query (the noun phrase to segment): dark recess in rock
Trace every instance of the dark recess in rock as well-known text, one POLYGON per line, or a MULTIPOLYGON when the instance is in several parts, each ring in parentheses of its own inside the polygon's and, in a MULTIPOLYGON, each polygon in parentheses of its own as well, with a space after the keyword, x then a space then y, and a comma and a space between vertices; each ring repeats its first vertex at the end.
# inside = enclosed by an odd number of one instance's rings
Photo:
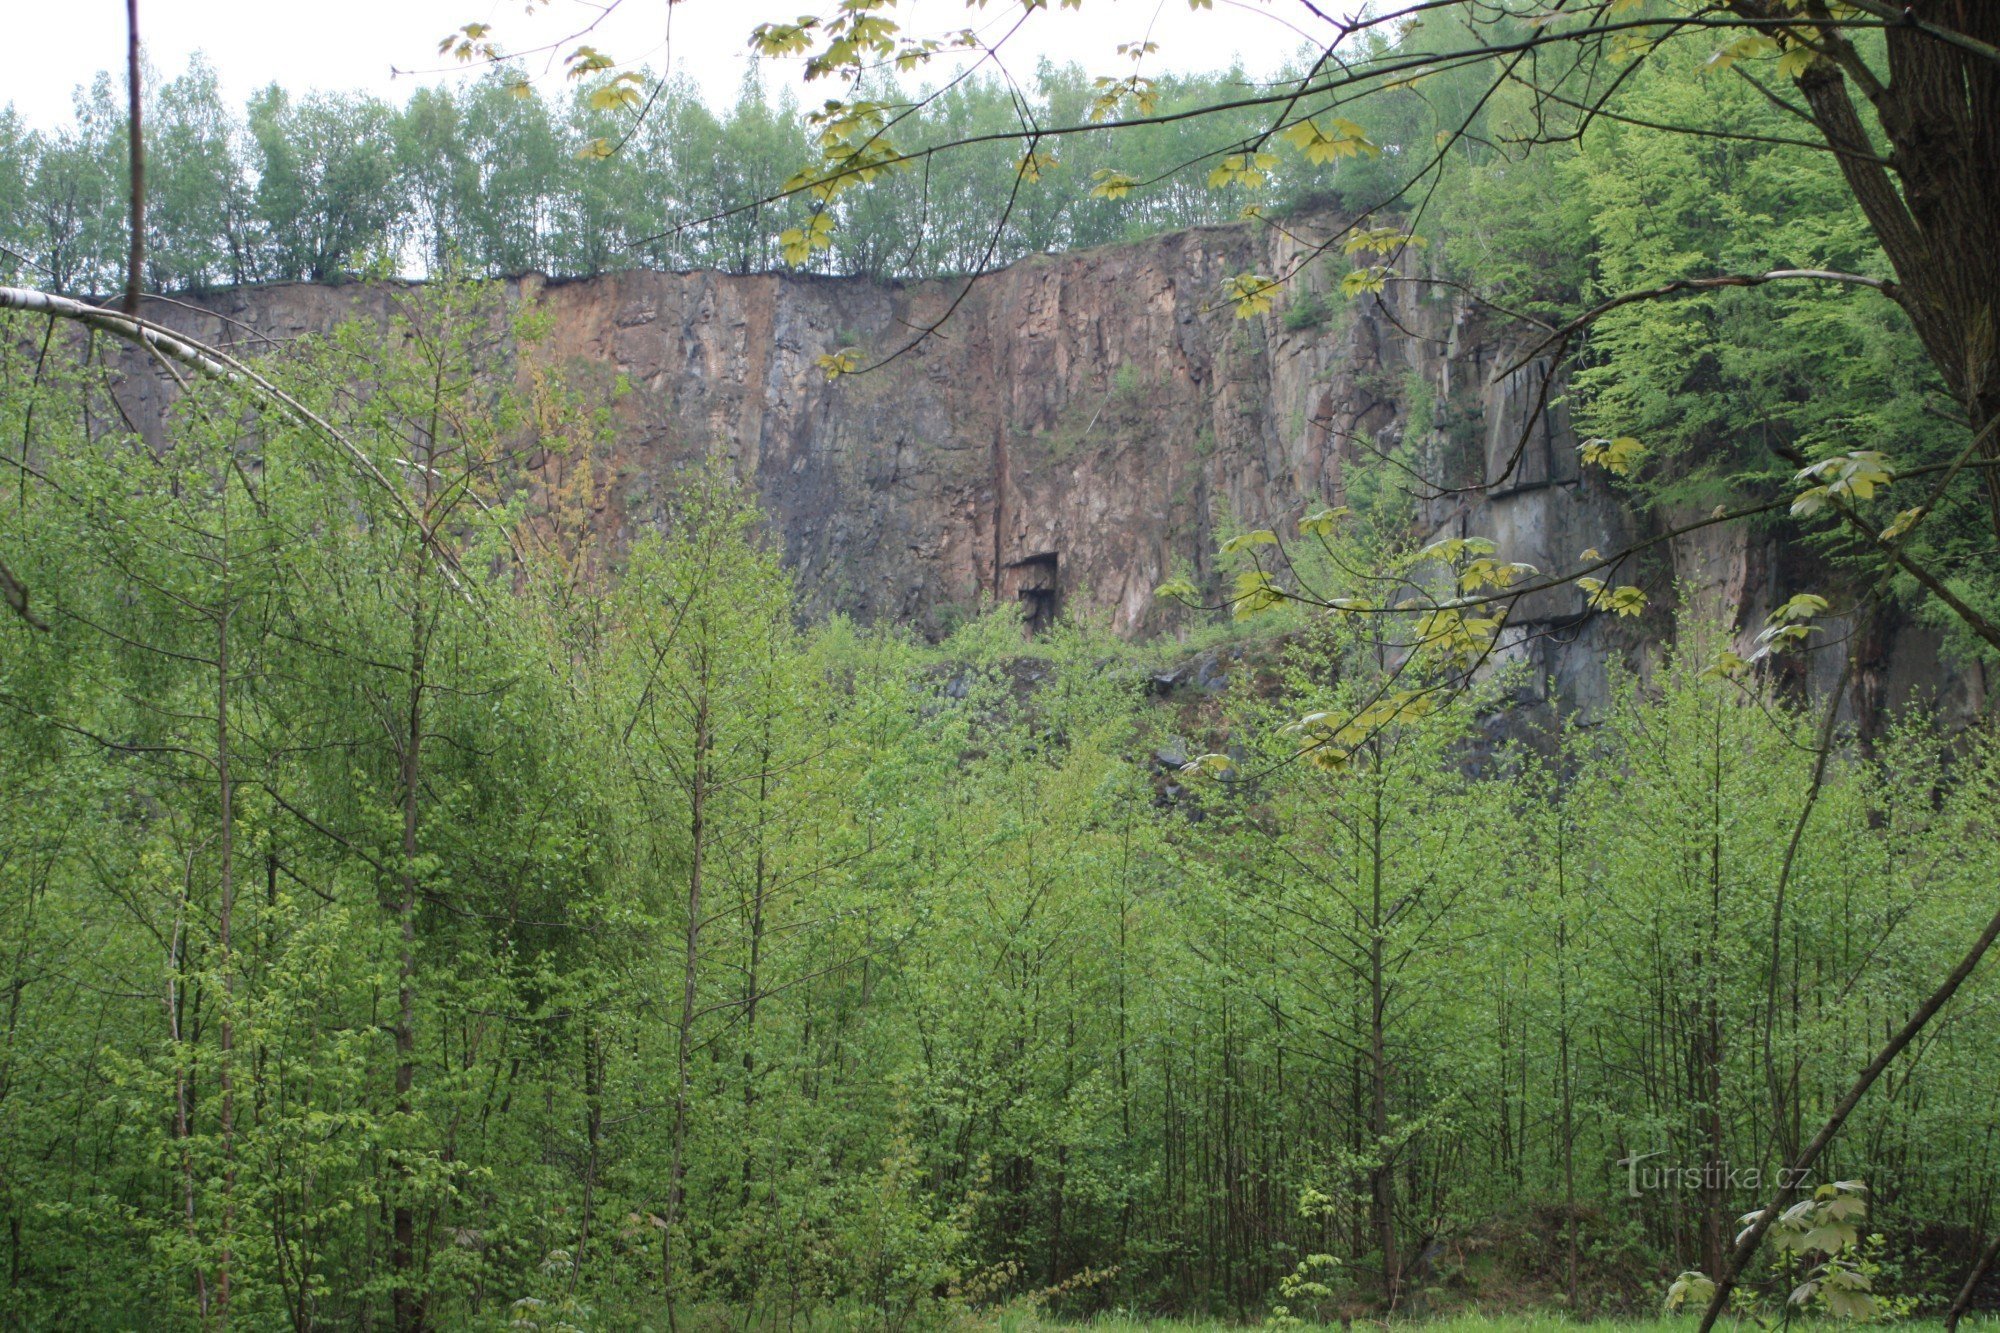
MULTIPOLYGON (((906 624, 935 639, 986 596, 1021 604, 1032 629, 1079 611, 1131 637, 1176 633, 1191 613, 1155 601, 1151 590, 1176 571, 1215 581, 1218 537, 1251 528, 1284 528, 1311 508, 1343 502, 1353 468, 1391 445, 1407 449, 1428 474, 1464 485, 1482 470, 1499 485, 1430 502, 1420 520, 1426 531, 1492 537, 1503 556, 1550 572, 1571 567, 1585 548, 1616 549, 1680 513, 1638 517, 1595 469, 1579 469, 1558 367, 1535 363, 1492 383, 1523 344, 1478 306, 1419 283, 1393 284, 1380 300, 1340 301, 1326 320, 1287 329, 1286 303, 1338 287, 1336 265, 1312 259, 1268 316, 1240 321, 1216 292, 1229 274, 1290 271, 1337 223, 1326 218, 1205 228, 1019 264, 975 283, 940 335, 873 372, 829 383, 816 360, 843 345, 873 355, 896 348, 961 296, 962 280, 886 284, 858 278, 633 271, 553 284, 533 275, 505 283, 507 303, 539 302, 550 318, 539 346, 519 349, 501 312, 494 319, 497 373, 523 374, 524 355, 561 365, 581 387, 629 385, 615 401, 614 493, 598 518, 615 544, 661 518, 680 470, 705 457, 725 457, 754 492, 813 609, 906 624)), ((1608 666, 1657 667, 1676 589, 1746 640, 1775 604, 1827 577, 1761 531, 1725 525, 1658 547, 1627 576, 1647 587, 1655 607, 1640 624, 1587 614, 1573 586, 1525 598, 1511 620, 1507 659, 1529 667, 1526 703, 1590 711, 1605 701, 1608 666)), ((408 285, 273 286, 207 293, 147 313, 224 346, 323 331, 349 319, 387 323, 408 285)), ((1982 674, 1941 662, 1936 636, 1890 611, 1866 628, 1851 706, 1870 722, 1924 700, 1950 720, 1971 715, 1986 692, 1982 674)), ((133 421, 154 438, 176 387, 141 355, 123 349, 123 401, 133 421)), ((1830 688, 1839 666, 1827 652, 1798 672, 1804 688, 1830 688)), ((1226 687, 1226 665, 1206 655, 1191 677, 1204 692, 1226 687)), ((1152 682, 1163 691, 1189 679, 1177 671, 1152 682)), ((1826 642, 1852 637, 1830 622, 1826 642)))

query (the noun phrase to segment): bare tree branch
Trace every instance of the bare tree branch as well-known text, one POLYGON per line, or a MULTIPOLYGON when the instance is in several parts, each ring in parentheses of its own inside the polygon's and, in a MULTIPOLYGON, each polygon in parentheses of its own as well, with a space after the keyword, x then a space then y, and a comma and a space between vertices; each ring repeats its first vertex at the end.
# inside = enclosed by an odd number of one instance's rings
POLYGON ((463 571, 456 557, 411 507, 408 498, 362 449, 292 395, 229 354, 140 317, 107 310, 66 297, 29 289, 0 286, 0 310, 18 310, 67 320, 145 348, 167 360, 183 364, 210 378, 246 385, 284 414, 335 445, 366 480, 379 487, 432 551, 452 588, 469 600, 471 592, 458 576, 463 571))
POLYGON ((1607 314, 1628 305, 1688 292, 1760 286, 1775 281, 1808 280, 1849 284, 1872 288, 1899 302, 1901 288, 1889 280, 1829 270, 1807 269, 1779 269, 1760 274, 1739 274, 1675 280, 1655 287, 1624 293, 1607 300, 1562 325, 1492 377, 1497 383, 1552 349, 1559 356, 1575 336, 1607 314))
POLYGON ((124 309, 129 316, 138 314, 143 275, 146 193, 145 189, 142 108, 141 48, 138 23, 138 0, 127 0, 128 35, 127 48, 129 180, 130 202, 129 219, 130 233, 124 309))
POLYGON ((1940 1011, 1980 963, 2000 934, 2000 912, 1996 912, 1951 973, 1925 1000, 1863 1070, 1811 1140, 1792 1161, 1778 1193, 1741 1233, 1715 1283, 1715 1289, 1697 1333, 1710 1333, 1728 1303, 1744 1266, 1755 1253, 1770 1227, 1797 1192, 1797 1184, 1820 1157, 1873 1084, 1940 1011))

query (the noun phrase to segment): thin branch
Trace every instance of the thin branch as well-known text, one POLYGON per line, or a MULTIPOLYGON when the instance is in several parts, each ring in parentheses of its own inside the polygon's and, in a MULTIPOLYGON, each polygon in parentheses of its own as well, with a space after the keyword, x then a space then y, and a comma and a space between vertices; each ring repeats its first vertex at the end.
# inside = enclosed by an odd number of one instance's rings
POLYGON ((124 302, 125 314, 137 317, 143 278, 146 191, 145 187, 142 106, 141 47, 138 22, 138 0, 126 0, 128 27, 127 55, 129 190, 130 201, 128 266, 124 302))
POLYGON ((17 578, 4 562, 0 560, 0 594, 15 613, 33 628, 45 631, 50 627, 32 612, 29 605, 30 595, 28 588, 17 578))
POLYGON ((294 397, 233 356, 140 317, 107 310, 66 297, 24 288, 0 286, 0 310, 19 310, 64 319, 141 346, 166 359, 184 364, 211 378, 249 386, 292 419, 336 445, 365 478, 381 488, 418 532, 420 541, 439 559, 441 571, 454 590, 471 602, 471 593, 458 577, 460 563, 410 505, 406 496, 357 445, 294 397))
POLYGON ((1575 336, 1606 315, 1628 305, 1684 293, 1732 288, 1751 288, 1779 281, 1823 281, 1871 288, 1900 303, 1901 288, 1893 281, 1832 270, 1812 269, 1778 269, 1759 274, 1735 274, 1674 280, 1656 287, 1624 293, 1607 300, 1554 331, 1493 377, 1495 383, 1520 369, 1553 347, 1558 356, 1575 336))
POLYGON ((1867 1092, 1908 1045, 1918 1036, 1977 967, 2000 934, 2000 911, 1996 911, 1982 932, 1944 981, 1932 992, 1859 1075, 1814 1136, 1790 1164, 1777 1194, 1742 1232, 1727 1259, 1697 1333, 1710 1333, 1729 1301, 1743 1267, 1755 1253, 1772 1224, 1797 1192, 1797 1183, 1817 1161, 1867 1092))
POLYGON ((1851 7, 1886 21, 1891 26, 1912 28, 1941 42, 1958 47, 1988 60, 2000 63, 2000 48, 1981 41, 1946 26, 1919 19, 1910 5, 1892 5, 1879 0, 1847 0, 1851 7))

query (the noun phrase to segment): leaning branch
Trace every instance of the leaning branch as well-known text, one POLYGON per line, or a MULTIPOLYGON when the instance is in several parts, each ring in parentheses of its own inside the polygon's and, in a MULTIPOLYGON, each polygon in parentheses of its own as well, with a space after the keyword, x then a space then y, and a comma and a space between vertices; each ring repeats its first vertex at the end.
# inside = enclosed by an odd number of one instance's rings
POLYGON ((146 320, 72 299, 31 289, 0 286, 0 308, 52 316, 101 331, 143 347, 149 347, 168 358, 216 378, 233 379, 243 372, 241 365, 199 343, 185 338, 146 320))
POLYGON ((0 597, 4 599, 11 610, 33 628, 44 630, 48 628, 47 624, 36 616, 29 606, 30 597, 29 590, 13 573, 4 562, 0 562, 0 597))
POLYGON ((411 506, 403 492, 362 449, 299 400, 233 356, 146 319, 37 290, 0 285, 0 310, 16 310, 60 319, 109 334, 217 380, 244 385, 298 423, 333 444, 368 482, 381 488, 434 554, 453 589, 469 599, 470 594, 457 576, 460 563, 411 506))
POLYGON ((1851 7, 1885 21, 1886 25, 1912 28, 1940 42, 1954 46, 1988 60, 2000 63, 2000 48, 1972 37, 1951 27, 1917 18, 1912 6, 1887 3, 1883 0, 1847 0, 1851 7))
POLYGON ((1969 1308, 1983 1279, 2000 1259, 2000 1231, 1997 1231, 1976 1260, 1952 1305, 1947 1311, 1944 1320, 1945 1333, 1956 1333, 1960 1320, 1969 1308))
POLYGON ((1868 287, 1900 302, 1901 289, 1894 281, 1856 274, 1820 269, 1778 269, 1759 274, 1732 274, 1674 280, 1656 287, 1624 293, 1604 301, 1557 329, 1493 377, 1496 382, 1522 368, 1550 349, 1564 350, 1575 336, 1606 315, 1625 306, 1685 293, 1731 288, 1750 288, 1781 281, 1820 281, 1868 287))
POLYGON ((1775 1198, 1746 1226, 1729 1254, 1697 1333, 1710 1333, 1719 1316, 1728 1306, 1732 1292, 1745 1265, 1756 1252, 1768 1230, 1795 1194, 1797 1185, 1842 1128, 1846 1120, 1879 1077, 1928 1024, 1978 966, 2000 934, 2000 913, 1996 913, 1945 981, 1932 992, 1861 1073, 1815 1135, 1793 1161, 1775 1198))

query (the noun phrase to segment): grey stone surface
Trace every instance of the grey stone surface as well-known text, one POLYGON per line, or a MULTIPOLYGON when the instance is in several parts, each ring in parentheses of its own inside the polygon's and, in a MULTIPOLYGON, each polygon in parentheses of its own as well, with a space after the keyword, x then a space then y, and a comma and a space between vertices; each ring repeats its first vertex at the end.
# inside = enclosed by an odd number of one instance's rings
MULTIPOLYGON (((1087 612, 1128 637, 1172 632, 1185 614, 1154 601, 1150 590, 1177 570, 1212 576, 1215 544, 1232 529, 1284 526, 1313 507, 1342 503, 1357 460, 1386 452, 1461 487, 1425 503, 1425 523, 1437 533, 1492 537, 1505 558, 1563 571, 1588 547, 1612 551, 1647 531, 1595 469, 1580 469, 1558 369, 1541 360, 1499 375, 1522 354, 1523 338, 1436 285, 1395 281, 1380 299, 1341 300, 1339 250, 1314 256, 1333 224, 1292 221, 1283 230, 1246 225, 1197 229, 1128 245, 1029 260, 978 279, 893 284, 806 276, 631 272, 553 284, 532 276, 506 284, 507 302, 546 310, 549 332, 534 349, 514 348, 498 321, 496 371, 519 375, 527 357, 631 389, 615 400, 614 491, 600 521, 616 543, 661 517, 678 470, 701 457, 723 457, 757 493, 771 530, 815 606, 937 634, 984 597, 1087 612), (1300 272, 1269 314, 1242 321, 1218 290, 1230 274, 1300 272), (848 346, 879 369, 829 383, 817 358, 848 346), (911 341, 958 303, 935 337, 911 341)), ((1588 615, 1573 586, 1537 594, 1518 607, 1509 658, 1529 667, 1528 693, 1569 709, 1600 705, 1609 662, 1650 670, 1678 588, 1744 642, 1800 578, 1740 524, 1660 545, 1616 575, 1648 587, 1657 609, 1641 625, 1588 615)), ((212 293, 155 314, 208 340, 244 346, 327 330, 348 319, 385 323, 409 290, 389 285, 283 285, 212 293)), ((1960 713, 1984 697, 1984 681, 1939 666, 1932 639, 1887 625, 1858 689, 1873 710, 1923 696, 1960 713)), ((138 356, 127 356, 124 400, 134 420, 153 433, 174 387, 138 356)), ((1219 661, 1194 671, 1198 688, 1219 688, 1219 661)))

